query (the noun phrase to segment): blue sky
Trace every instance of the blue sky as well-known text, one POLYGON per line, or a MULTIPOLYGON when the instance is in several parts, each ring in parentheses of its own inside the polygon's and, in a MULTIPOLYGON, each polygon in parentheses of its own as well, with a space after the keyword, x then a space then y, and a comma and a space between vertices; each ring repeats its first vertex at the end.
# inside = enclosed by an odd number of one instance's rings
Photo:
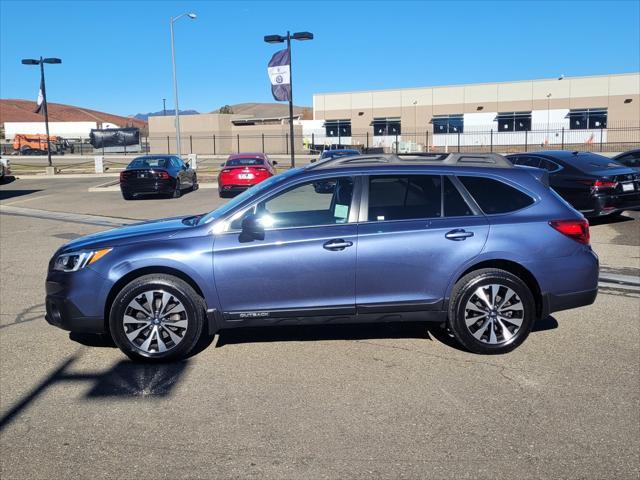
POLYGON ((374 2, 358 1, 292 2, 118 1, 51 1, 37 2, 0 0, 0 97, 36 99, 39 82, 37 68, 20 65, 21 57, 58 56, 64 63, 47 67, 47 88, 49 100, 125 115, 160 110, 165 97, 169 106, 173 104, 169 33, 169 17, 188 11, 197 12, 198 20, 181 19, 176 25, 176 44, 181 108, 207 112, 225 104, 272 101, 266 69, 267 62, 277 47, 261 41, 265 34, 307 30, 314 33, 315 41, 294 43, 293 56, 294 103, 311 106, 313 93, 515 80, 536 78, 630 72, 640 70, 640 5, 639 1, 497 2, 374 2))

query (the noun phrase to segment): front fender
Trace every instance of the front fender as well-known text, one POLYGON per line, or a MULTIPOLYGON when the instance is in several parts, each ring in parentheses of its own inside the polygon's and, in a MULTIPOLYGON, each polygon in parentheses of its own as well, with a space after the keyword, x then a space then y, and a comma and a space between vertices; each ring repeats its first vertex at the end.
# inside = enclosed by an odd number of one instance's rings
MULTIPOLYGON (((125 245, 114 248, 113 253, 118 256, 112 259, 108 266, 103 266, 104 270, 98 272, 106 278, 109 284, 115 284, 125 277, 137 271, 152 270, 160 271, 164 269, 177 271, 192 280, 202 293, 208 309, 218 309, 218 299, 213 278, 213 253, 212 249, 213 239, 209 236, 162 240, 153 245, 149 243, 125 245)), ((100 266, 98 261, 95 266, 100 266)))

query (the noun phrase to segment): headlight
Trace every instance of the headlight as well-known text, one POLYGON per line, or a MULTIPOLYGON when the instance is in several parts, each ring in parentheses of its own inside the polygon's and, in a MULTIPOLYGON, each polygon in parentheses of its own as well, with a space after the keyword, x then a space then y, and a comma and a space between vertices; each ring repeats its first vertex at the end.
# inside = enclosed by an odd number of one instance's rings
POLYGON ((94 263, 107 254, 113 249, 107 247, 106 249, 96 250, 85 250, 62 254, 56 258, 53 266, 53 270, 67 272, 74 272, 83 268, 88 265, 94 263))

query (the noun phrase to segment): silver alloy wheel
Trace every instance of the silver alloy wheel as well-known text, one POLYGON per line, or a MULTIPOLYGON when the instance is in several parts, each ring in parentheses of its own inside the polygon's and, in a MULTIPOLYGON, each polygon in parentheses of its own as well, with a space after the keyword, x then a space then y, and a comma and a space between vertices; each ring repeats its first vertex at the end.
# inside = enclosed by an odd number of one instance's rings
POLYGON ((504 285, 498 284, 482 285, 476 289, 466 303, 464 317, 465 323, 470 333, 481 342, 494 345, 506 343, 513 339, 524 321, 524 306, 515 291, 504 285))
POLYGON ((149 290, 138 295, 127 305, 122 321, 125 334, 131 344, 146 353, 163 353, 174 349, 184 338, 188 325, 188 316, 183 304, 172 294, 163 290, 149 290))

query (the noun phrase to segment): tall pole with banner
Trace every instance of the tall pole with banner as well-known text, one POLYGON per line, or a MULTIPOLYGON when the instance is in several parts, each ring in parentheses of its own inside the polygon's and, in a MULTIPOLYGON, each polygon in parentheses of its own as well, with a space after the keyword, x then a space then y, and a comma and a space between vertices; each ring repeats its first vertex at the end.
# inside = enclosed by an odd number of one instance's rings
POLYGON ((295 145, 294 136, 293 113, 292 77, 291 58, 291 40, 309 40, 313 39, 313 34, 309 32, 298 32, 291 35, 288 30, 286 36, 274 35, 269 35, 264 37, 265 42, 270 43, 281 43, 286 41, 287 48, 276 52, 272 57, 268 65, 268 73, 271 81, 272 95, 276 101, 289 101, 289 117, 291 168, 295 167, 295 145))
POLYGON ((44 68, 44 63, 53 64, 60 64, 62 59, 56 58, 46 58, 40 57, 39 60, 33 59, 23 59, 20 63, 27 65, 39 65, 41 76, 40 86, 35 113, 40 113, 42 110, 45 121, 45 125, 47 148, 48 167, 52 167, 50 137, 48 113, 48 106, 47 101, 44 68))

